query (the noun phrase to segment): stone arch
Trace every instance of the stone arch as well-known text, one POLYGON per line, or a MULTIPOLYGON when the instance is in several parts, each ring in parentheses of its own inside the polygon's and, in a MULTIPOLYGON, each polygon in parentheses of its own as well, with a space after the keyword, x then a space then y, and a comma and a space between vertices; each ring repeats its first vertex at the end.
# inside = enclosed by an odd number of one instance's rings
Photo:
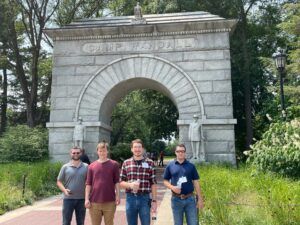
POLYGON ((109 124, 111 113, 114 106, 129 92, 136 89, 147 88, 156 90, 164 94, 172 100, 178 109, 179 115, 179 119, 191 119, 193 114, 197 114, 205 118, 205 114, 203 102, 200 94, 193 80, 182 69, 171 62, 159 57, 147 55, 137 55, 118 59, 113 61, 102 68, 94 75, 89 80, 85 85, 81 93, 76 106, 75 119, 81 118, 85 121, 99 121, 109 124))

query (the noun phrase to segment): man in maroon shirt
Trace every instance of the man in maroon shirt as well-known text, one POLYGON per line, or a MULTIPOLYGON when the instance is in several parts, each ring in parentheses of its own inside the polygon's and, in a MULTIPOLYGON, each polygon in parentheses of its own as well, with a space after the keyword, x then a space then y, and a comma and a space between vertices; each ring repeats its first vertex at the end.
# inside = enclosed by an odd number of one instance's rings
POLYGON ((85 207, 89 209, 92 225, 100 225, 102 220, 102 216, 104 216, 105 225, 113 225, 114 216, 116 209, 116 205, 120 204, 119 172, 119 166, 117 162, 107 158, 108 153, 107 146, 107 142, 100 142, 97 146, 97 151, 99 159, 91 164, 88 169, 86 184, 85 199, 85 207))

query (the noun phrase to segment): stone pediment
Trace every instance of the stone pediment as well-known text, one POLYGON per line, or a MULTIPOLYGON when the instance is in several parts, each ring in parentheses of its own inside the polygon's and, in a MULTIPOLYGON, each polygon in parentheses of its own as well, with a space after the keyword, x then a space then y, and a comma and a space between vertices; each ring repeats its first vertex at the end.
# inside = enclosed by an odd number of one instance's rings
POLYGON ((45 33, 54 40, 92 39, 104 38, 117 38, 153 36, 181 35, 197 33, 227 32, 231 32, 238 20, 226 19, 206 12, 198 11, 200 12, 177 13, 144 15, 143 17, 144 23, 135 23, 134 16, 108 17, 104 17, 93 19, 83 19, 72 23, 61 28, 45 29, 45 33))

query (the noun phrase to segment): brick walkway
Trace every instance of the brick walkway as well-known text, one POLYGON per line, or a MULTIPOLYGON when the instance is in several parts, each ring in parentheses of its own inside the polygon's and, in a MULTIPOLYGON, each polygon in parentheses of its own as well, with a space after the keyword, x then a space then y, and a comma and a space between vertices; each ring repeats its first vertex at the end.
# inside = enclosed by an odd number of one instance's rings
MULTIPOLYGON (((3 225, 61 225, 62 218, 61 217, 61 213, 62 201, 60 196, 56 196, 38 202, 31 206, 27 206, 13 211, 0 216, 0 224, 3 225)), ((159 224, 164 225, 169 225, 173 222, 166 222, 166 216, 171 210, 169 204, 169 199, 164 198, 167 189, 163 185, 162 172, 163 174, 163 168, 157 168, 158 194, 158 206, 159 208, 157 225, 159 224), (160 216, 164 220, 163 224, 158 221, 160 216), (160 207, 163 199, 165 199, 164 202, 163 207, 160 207), (162 211, 168 211, 167 214, 162 211)), ((115 221, 114 219, 116 225, 126 225, 125 204, 125 194, 126 193, 122 192, 121 197, 121 204, 117 207, 117 211, 115 215, 115 221)), ((87 212, 85 225, 91 225, 90 221, 90 217, 88 211, 87 212)), ((74 216, 73 218, 72 225, 76 225, 76 222, 74 222, 74 216)), ((104 224, 104 222, 101 223, 104 224)))

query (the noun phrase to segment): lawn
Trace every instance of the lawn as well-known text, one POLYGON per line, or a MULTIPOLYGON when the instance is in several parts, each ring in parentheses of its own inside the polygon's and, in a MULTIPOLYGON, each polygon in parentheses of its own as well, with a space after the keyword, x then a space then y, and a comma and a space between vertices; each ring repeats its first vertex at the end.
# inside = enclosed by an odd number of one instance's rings
MULTIPOLYGON (((200 212, 201 225, 287 225, 300 224, 300 181, 293 180, 266 173, 259 173, 249 167, 244 167, 237 169, 226 166, 210 165, 208 166, 197 166, 200 176, 200 182, 205 199, 205 209, 200 212)), ((27 204, 31 204, 34 200, 59 193, 55 183, 61 164, 54 164, 46 162, 30 164, 22 163, 0 164, 0 215, 8 211, 27 204), (25 182, 25 189, 23 194, 23 184, 24 176, 26 177, 25 182)))
POLYGON ((10 210, 26 205, 31 204, 34 200, 49 196, 58 193, 58 190, 56 186, 56 177, 62 164, 57 163, 41 162, 39 163, 18 163, 0 164, 0 215, 10 210))
POLYGON ((244 167, 237 169, 224 166, 211 165, 209 166, 199 166, 198 170, 200 174, 200 182, 205 200, 205 209, 200 214, 200 219, 202 225, 252 225, 285 225, 300 224, 300 181, 291 180, 274 175, 275 174, 261 173, 257 172, 249 167, 244 167))

